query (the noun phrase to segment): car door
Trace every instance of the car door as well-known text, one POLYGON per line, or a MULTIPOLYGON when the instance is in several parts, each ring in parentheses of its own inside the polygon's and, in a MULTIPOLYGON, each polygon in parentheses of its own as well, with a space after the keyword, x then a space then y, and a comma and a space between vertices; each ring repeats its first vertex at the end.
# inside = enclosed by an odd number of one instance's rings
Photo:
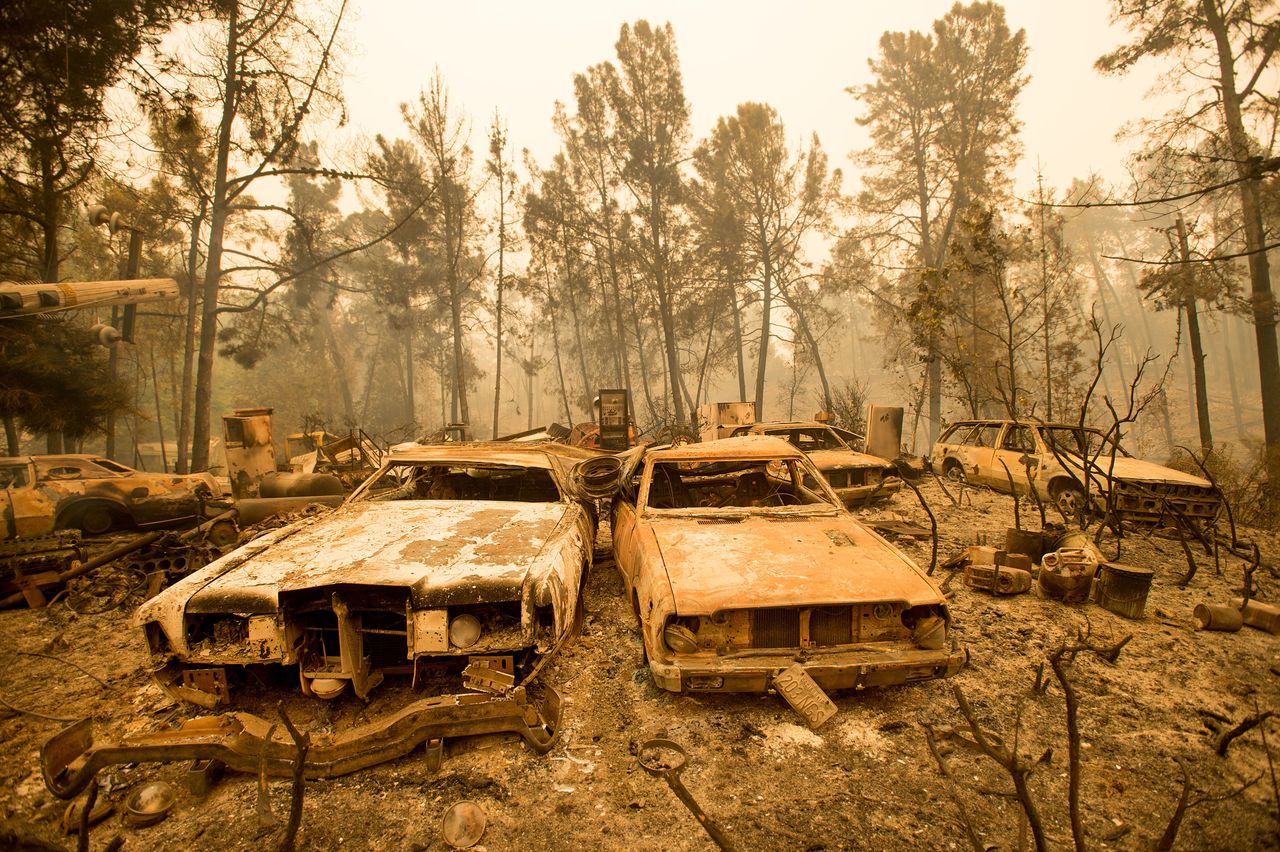
POLYGON ((993 487, 1008 493, 1011 478, 1018 494, 1029 494, 1031 486, 1038 474, 1040 462, 1033 430, 1028 424, 1010 423, 1005 425, 997 446, 993 451, 991 477, 993 487))
POLYGON ((0 513, 3 517, 3 526, 0 530, 5 538, 40 536, 51 533, 54 523, 54 504, 45 494, 33 487, 34 471, 29 461, 0 465, 0 513))
POLYGON ((973 426, 951 451, 950 456, 960 461, 967 479, 977 484, 992 485, 994 478, 991 474, 993 455, 1001 427, 1000 423, 980 423, 973 426))
POLYGON ((622 574, 628 589, 633 588, 637 556, 634 548, 638 518, 637 506, 641 477, 635 474, 636 466, 632 465, 624 465, 623 473, 625 477, 614 500, 611 526, 612 540, 615 563, 622 574))

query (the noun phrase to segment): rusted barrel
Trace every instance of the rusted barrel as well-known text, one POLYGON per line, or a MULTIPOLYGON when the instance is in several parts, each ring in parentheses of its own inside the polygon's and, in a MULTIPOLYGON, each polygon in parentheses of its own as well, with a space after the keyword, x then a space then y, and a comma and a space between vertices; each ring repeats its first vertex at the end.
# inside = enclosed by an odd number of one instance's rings
POLYGON ((1199 629, 1232 632, 1239 631, 1243 625, 1243 619, 1238 608, 1223 605, 1199 604, 1194 609, 1194 615, 1199 623, 1199 629))
POLYGON ((276 498, 342 495, 344 491, 341 481, 335 475, 320 473, 285 473, 277 472, 264 477, 259 488, 259 497, 264 498, 276 498))
POLYGON ((1244 606, 1242 598, 1235 598, 1232 603, 1238 608, 1242 608, 1241 613, 1244 624, 1275 634, 1280 634, 1280 608, 1270 604, 1260 602, 1252 599, 1244 606))
POLYGON ((254 498, 243 499, 237 502, 241 527, 252 526, 270 517, 281 514, 300 511, 311 505, 316 504, 334 507, 339 506, 344 498, 340 495, 324 495, 312 497, 254 498))
POLYGON ((1131 619, 1142 619, 1154 573, 1151 569, 1104 561, 1100 566, 1098 581, 1095 585, 1095 600, 1102 607, 1112 612, 1131 619))
POLYGON ((1031 532, 1014 528, 1007 528, 1005 539, 1005 551, 1010 554, 1025 554, 1034 562, 1038 562, 1043 554, 1043 537, 1041 532, 1031 532))

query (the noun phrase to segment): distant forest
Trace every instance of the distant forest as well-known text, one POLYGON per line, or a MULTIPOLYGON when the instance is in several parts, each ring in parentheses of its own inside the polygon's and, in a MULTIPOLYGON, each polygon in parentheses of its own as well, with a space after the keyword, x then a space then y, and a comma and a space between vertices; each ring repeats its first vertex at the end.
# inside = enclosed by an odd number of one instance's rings
POLYGON ((694 139, 673 27, 643 20, 622 24, 607 60, 572 73, 573 99, 546 106, 562 147, 548 162, 534 161, 497 113, 475 128, 440 71, 422 84, 394 138, 345 127, 343 32, 352 12, 344 0, 65 0, 9 0, 0 15, 0 281, 114 280, 125 270, 130 231, 143 233, 140 276, 176 278, 181 298, 144 307, 136 343, 99 347, 88 329, 109 310, 0 320, 0 409, 10 454, 104 446, 122 462, 137 462, 142 444, 164 442, 168 466, 181 471, 209 468, 220 415, 239 405, 273 405, 281 430, 361 428, 384 442, 420 439, 453 422, 483 439, 545 423, 589 421, 598 388, 627 388, 640 430, 652 436, 695 430, 702 403, 753 399, 761 419, 810 418, 820 409, 857 431, 867 400, 904 406, 907 449, 924 454, 943 423, 976 415, 1124 424, 1128 444, 1153 458, 1213 448, 1240 475, 1280 468, 1280 369, 1269 256, 1280 219, 1275 58, 1280 22, 1273 4, 1203 0, 1113 0, 1112 16, 1128 37, 1094 60, 1098 74, 1124 74, 1139 60, 1160 64, 1177 110, 1136 116, 1132 183, 1112 186, 1090 175, 1019 198, 1010 179, 1021 152, 1018 113, 1031 46, 995 2, 958 3, 925 31, 885 32, 870 63, 872 83, 848 88, 848 119, 868 129, 866 150, 831 152, 767 103, 745 102, 694 139), (117 215, 115 229, 88 223, 83 210, 98 203, 117 215), (340 129, 355 140, 336 155, 316 142, 340 129), (856 171, 848 180, 831 164, 852 154, 856 171))

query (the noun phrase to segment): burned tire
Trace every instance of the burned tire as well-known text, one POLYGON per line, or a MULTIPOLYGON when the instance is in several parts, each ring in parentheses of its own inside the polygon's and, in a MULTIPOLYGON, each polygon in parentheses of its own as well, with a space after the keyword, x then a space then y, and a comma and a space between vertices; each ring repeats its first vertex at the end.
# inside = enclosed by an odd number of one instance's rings
POLYGON ((966 481, 966 475, 963 466, 957 461, 953 459, 949 459, 944 462, 943 469, 943 475, 948 479, 955 482, 962 482, 966 481))
POLYGON ((87 535, 101 535, 111 530, 116 524, 116 513, 109 507, 98 503, 84 508, 77 513, 74 525, 87 535))

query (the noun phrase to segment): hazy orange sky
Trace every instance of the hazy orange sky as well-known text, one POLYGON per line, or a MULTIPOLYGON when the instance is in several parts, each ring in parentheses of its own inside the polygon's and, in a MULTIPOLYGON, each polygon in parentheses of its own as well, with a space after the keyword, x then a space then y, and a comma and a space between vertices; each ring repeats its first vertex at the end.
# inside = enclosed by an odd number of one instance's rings
MULTIPOLYGON (((846 191, 858 189, 848 154, 866 144, 866 135, 854 122, 860 106, 844 89, 870 82, 867 60, 877 54, 877 42, 885 30, 925 29, 953 5, 951 0, 902 0, 898 2, 761 2, 757 0, 682 2, 498 2, 467 4, 403 0, 362 0, 345 30, 352 50, 347 62, 346 94, 353 128, 372 134, 404 135, 398 104, 413 99, 438 66, 456 107, 471 117, 473 146, 483 151, 485 132, 496 107, 508 124, 512 144, 546 163, 559 147, 550 122, 555 100, 571 101, 572 75, 600 61, 611 60, 620 24, 644 18, 655 24, 671 21, 676 36, 695 140, 706 134, 718 116, 732 112, 744 100, 764 101, 777 108, 795 144, 817 131, 833 165, 846 169, 846 191)), ((1115 134, 1125 121, 1156 112, 1156 104, 1143 98, 1160 68, 1144 66, 1126 77, 1103 77, 1092 69, 1093 60, 1125 38, 1108 20, 1110 4, 1104 0, 1014 0, 1005 4, 1010 27, 1026 29, 1031 80, 1020 100, 1024 154, 1015 176, 1019 192, 1031 192, 1038 161, 1050 186, 1062 187, 1094 170, 1110 180, 1124 182, 1127 143, 1116 143, 1115 134)))

